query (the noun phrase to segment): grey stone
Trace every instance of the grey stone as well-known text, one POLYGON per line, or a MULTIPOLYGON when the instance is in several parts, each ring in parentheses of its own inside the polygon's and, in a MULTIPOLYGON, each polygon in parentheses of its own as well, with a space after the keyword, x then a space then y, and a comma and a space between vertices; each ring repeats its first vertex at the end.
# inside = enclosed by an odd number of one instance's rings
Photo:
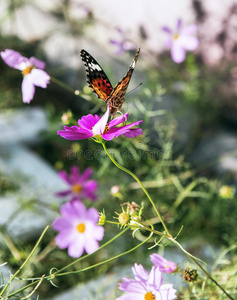
POLYGON ((2 164, 7 171, 7 175, 11 176, 14 180, 15 177, 17 183, 20 187, 16 194, 14 193, 8 193, 0 198, 0 211, 5 211, 1 219, 1 225, 6 224, 7 222, 7 231, 10 236, 14 238, 20 238, 26 241, 39 235, 46 225, 50 225, 57 215, 51 208, 52 205, 59 206, 62 204, 62 200, 54 196, 55 192, 66 188, 66 184, 60 179, 56 173, 45 161, 23 146, 18 145, 16 146, 9 146, 1 147, 0 152, 0 156, 3 161, 2 164), (11 216, 15 216, 11 220, 8 225, 8 220, 11 216))
POLYGON ((46 114, 44 110, 40 108, 23 108, 25 109, 10 110, 0 113, 0 125, 1 131, 0 140, 0 144, 12 144, 21 143, 34 144, 40 141, 40 135, 41 131, 46 130, 48 126, 46 114))
POLYGON ((237 151, 236 153, 237 135, 222 129, 214 131, 209 131, 200 141, 188 159, 200 168, 205 167, 205 169, 209 168, 217 172, 222 175, 226 173, 232 173, 233 177, 237 180, 237 151))

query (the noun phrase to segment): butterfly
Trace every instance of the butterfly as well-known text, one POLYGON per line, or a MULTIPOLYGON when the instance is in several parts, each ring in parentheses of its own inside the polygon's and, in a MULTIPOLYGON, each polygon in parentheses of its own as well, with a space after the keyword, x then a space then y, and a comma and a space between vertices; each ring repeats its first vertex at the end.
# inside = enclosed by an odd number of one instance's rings
POLYGON ((88 52, 83 49, 80 52, 83 63, 84 62, 86 73, 86 79, 89 86, 97 96, 99 98, 105 101, 109 105, 110 109, 110 113, 113 117, 119 110, 119 113, 125 100, 125 95, 136 63, 139 55, 140 49, 139 48, 127 72, 123 78, 116 84, 114 88, 112 86, 108 78, 102 68, 99 64, 88 52))

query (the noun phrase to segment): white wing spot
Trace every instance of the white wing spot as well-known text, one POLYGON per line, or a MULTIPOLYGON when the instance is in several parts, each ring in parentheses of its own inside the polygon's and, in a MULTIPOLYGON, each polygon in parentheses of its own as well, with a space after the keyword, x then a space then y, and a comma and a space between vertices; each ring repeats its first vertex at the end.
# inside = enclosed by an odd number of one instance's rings
POLYGON ((102 70, 98 64, 91 63, 90 62, 89 67, 93 70, 101 71, 102 70))

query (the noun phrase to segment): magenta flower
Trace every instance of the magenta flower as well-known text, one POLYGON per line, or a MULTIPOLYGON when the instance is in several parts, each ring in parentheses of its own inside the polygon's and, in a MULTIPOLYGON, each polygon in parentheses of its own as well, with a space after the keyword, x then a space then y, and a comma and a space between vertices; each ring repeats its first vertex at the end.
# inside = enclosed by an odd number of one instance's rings
POLYGON ((97 182, 98 181, 89 179, 91 176, 93 172, 92 168, 87 168, 81 175, 80 172, 79 167, 75 166, 71 166, 71 174, 67 174, 67 172, 63 170, 58 173, 59 176, 69 185, 69 189, 62 191, 56 193, 56 196, 61 197, 65 197, 70 195, 70 201, 76 201, 74 200, 82 201, 82 199, 87 198, 91 200, 92 201, 96 201, 97 199, 96 193, 97 191, 97 182))
POLYGON ((152 263, 156 266, 158 266, 161 272, 166 273, 171 273, 175 272, 177 268, 177 264, 171 261, 169 261, 164 258, 161 255, 154 253, 150 255, 150 259, 152 263))
POLYGON ((102 241, 104 234, 104 228, 96 224, 99 219, 99 214, 95 208, 90 208, 87 210, 83 203, 79 201, 75 201, 73 202, 68 202, 62 206, 60 211, 62 215, 62 217, 57 218, 52 225, 55 230, 59 232, 55 239, 56 243, 60 249, 68 248, 68 254, 72 257, 79 257, 83 254, 84 250, 89 254, 97 250, 99 247, 98 241, 102 241))
POLYGON ((115 53, 118 55, 119 55, 126 51, 134 50, 136 48, 134 43, 133 43, 126 38, 126 34, 125 33, 121 28, 117 28, 117 30, 120 35, 120 40, 110 39, 110 43, 116 46, 117 49, 115 53))
POLYGON ((178 19, 175 33, 168 27, 165 26, 161 28, 164 32, 168 34, 168 38, 166 42, 166 46, 171 49, 171 57, 174 62, 179 63, 183 62, 185 60, 186 54, 186 50, 194 50, 198 47, 199 41, 193 34, 195 34, 196 30, 197 29, 195 24, 192 24, 182 29, 182 21, 178 19))
POLYGON ((148 299, 171 300, 176 298, 175 294, 176 290, 174 289, 172 284, 162 284, 162 274, 157 266, 153 266, 149 275, 142 265, 137 265, 136 262, 132 269, 135 279, 123 278, 123 282, 119 284, 119 289, 127 293, 119 297, 115 300, 141 300, 148 299))
POLYGON ((45 63, 41 61, 34 57, 30 57, 29 59, 25 57, 21 56, 21 54, 15 51, 10 49, 5 49, 7 50, 0 52, 1 56, 5 63, 11 67, 22 71, 23 78, 22 85, 22 94, 24 103, 30 103, 34 96, 35 90, 35 86, 38 86, 42 88, 46 88, 49 82, 50 78, 48 74, 44 71, 45 63))
POLYGON ((64 126, 64 130, 59 130, 57 133, 66 139, 71 140, 78 140, 90 138, 95 138, 98 142, 101 137, 106 140, 111 140, 115 137, 117 138, 118 136, 123 135, 129 138, 132 138, 142 134, 142 128, 131 128, 143 122, 142 120, 133 123, 128 125, 117 127, 116 126, 126 121, 127 121, 129 114, 122 115, 108 122, 110 111, 109 105, 106 112, 101 118, 97 115, 93 115, 90 114, 79 119, 78 122, 79 126, 71 126, 73 127, 64 126))

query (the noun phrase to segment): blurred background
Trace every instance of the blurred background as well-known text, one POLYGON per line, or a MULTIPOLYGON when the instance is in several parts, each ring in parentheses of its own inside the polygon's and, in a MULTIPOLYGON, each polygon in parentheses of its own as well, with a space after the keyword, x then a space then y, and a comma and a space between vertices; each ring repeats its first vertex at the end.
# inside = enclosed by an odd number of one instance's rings
MULTIPOLYGON (((21 87, 22 77, 19 71, 11 68, 0 59, 0 208, 1 214, 0 263, 9 262, 0 269, 5 279, 20 266, 31 250, 45 226, 52 223, 66 199, 56 198, 55 192, 65 189, 65 183, 56 175, 59 170, 69 171, 71 165, 78 165, 82 171, 89 167, 94 168, 93 178, 99 182, 99 200, 92 205, 100 211, 104 210, 111 221, 122 203, 135 201, 140 205, 144 202, 146 216, 154 216, 151 208, 139 187, 133 180, 112 165, 98 144, 89 140, 69 141, 57 136, 57 130, 62 129, 68 117, 69 127, 84 115, 96 113, 101 116, 106 108, 104 102, 96 97, 87 86, 84 67, 80 57, 80 50, 85 49, 98 61, 114 86, 127 71, 137 49, 142 48, 131 80, 123 109, 130 114, 129 121, 145 120, 142 125, 143 135, 133 139, 122 137, 107 143, 107 147, 119 163, 132 170, 140 178, 151 194, 174 236, 184 227, 178 239, 193 254, 208 262, 211 273, 233 296, 236 291, 236 272, 237 200, 236 195, 237 173, 237 66, 237 3, 233 0, 220 1, 180 0, 115 1, 45 0, 0 0, 0 50, 13 49, 28 57, 34 56, 46 62, 45 71, 53 78, 46 89, 37 88, 34 98, 29 105, 22 102, 21 87), (199 45, 195 51, 188 51, 184 62, 178 64, 173 61, 165 43, 167 36, 161 29, 165 25, 175 31, 178 18, 182 20, 184 27, 196 23, 199 45), (113 193, 112 187, 119 185, 119 193, 113 193), (79 97, 69 89, 81 91, 79 97)), ((120 294, 116 285, 122 277, 131 275, 130 267, 136 262, 141 263, 150 268, 149 254, 157 251, 185 268, 193 265, 174 247, 162 247, 147 251, 151 243, 116 261, 99 267, 93 271, 57 279, 58 289, 48 283, 42 284, 31 299, 67 299, 114 299, 120 294)), ((64 250, 58 249, 54 242, 55 232, 49 230, 35 258, 21 277, 35 277, 47 274, 52 267, 60 268, 73 261, 64 250)), ((205 294, 202 290, 202 281, 197 283, 195 292, 188 286, 183 284, 182 273, 166 279, 173 282, 179 299, 223 299, 215 287, 201 275, 206 285, 205 294)), ((132 239, 130 231, 126 237, 101 251, 87 261, 73 266, 76 270, 114 256, 114 251, 122 252, 137 244, 139 237, 132 239)), ((104 242, 120 231, 116 227, 106 224, 104 242)), ((161 230, 161 224, 155 223, 156 229, 161 230)), ((93 204, 86 200, 87 207, 93 204)))

